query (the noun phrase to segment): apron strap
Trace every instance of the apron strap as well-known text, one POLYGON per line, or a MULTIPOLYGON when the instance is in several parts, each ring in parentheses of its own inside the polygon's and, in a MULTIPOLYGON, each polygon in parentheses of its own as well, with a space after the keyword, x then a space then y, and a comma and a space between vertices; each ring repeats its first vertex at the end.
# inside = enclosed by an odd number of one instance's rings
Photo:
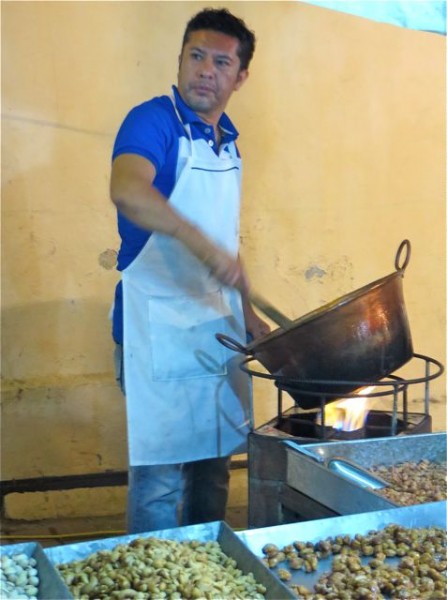
POLYGON ((176 105, 175 100, 173 95, 170 95, 169 97, 173 105, 173 107, 179 121, 183 127, 186 133, 190 143, 190 147, 191 151, 190 156, 193 157, 197 154, 196 153, 194 147, 192 136, 190 124, 185 124, 182 120, 176 105))

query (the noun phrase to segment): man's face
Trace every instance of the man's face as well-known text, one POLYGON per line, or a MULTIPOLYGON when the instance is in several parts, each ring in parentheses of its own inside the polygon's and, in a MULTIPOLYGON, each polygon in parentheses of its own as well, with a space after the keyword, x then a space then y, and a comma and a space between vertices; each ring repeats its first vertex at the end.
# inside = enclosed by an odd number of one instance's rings
POLYGON ((189 41, 185 45, 179 60, 178 87, 181 97, 201 118, 210 123, 216 124, 225 108, 232 92, 239 89, 248 76, 248 70, 240 70, 240 60, 237 54, 239 43, 237 39, 222 33, 211 30, 199 30, 191 33, 189 41))

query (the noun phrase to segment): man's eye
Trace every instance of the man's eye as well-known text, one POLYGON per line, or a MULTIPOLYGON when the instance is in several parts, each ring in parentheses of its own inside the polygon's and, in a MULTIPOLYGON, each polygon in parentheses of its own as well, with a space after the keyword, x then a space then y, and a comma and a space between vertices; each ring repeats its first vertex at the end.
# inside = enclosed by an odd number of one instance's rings
POLYGON ((226 67, 230 66, 230 62, 228 60, 224 59, 218 59, 216 62, 216 64, 220 67, 226 67))
POLYGON ((191 58, 193 58, 195 60, 199 60, 203 57, 202 56, 200 53, 196 52, 192 52, 191 54, 191 58))

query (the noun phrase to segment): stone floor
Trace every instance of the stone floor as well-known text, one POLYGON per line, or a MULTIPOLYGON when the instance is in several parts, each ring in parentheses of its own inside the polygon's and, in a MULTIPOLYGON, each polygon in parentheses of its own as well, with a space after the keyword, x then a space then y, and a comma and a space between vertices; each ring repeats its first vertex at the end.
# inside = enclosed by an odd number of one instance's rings
MULTIPOLYGON (((36 521, 12 520, 2 519, 1 526, 1 544, 13 544, 31 541, 39 542, 43 547, 70 544, 107 537, 114 537, 125 535, 125 514, 112 515, 114 516, 58 519, 48 519, 36 521)), ((247 529, 247 503, 248 489, 247 470, 243 468, 231 469, 230 484, 230 492, 226 518, 226 522, 235 530, 247 529)))

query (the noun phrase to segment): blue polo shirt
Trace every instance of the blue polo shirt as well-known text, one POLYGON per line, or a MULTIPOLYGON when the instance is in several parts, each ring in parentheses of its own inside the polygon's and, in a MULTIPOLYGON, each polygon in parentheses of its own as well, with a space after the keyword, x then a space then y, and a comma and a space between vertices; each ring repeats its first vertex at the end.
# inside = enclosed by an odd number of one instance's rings
MULTIPOLYGON (((170 197, 176 181, 179 141, 180 137, 187 137, 187 133, 177 117, 170 96, 164 95, 145 102, 133 108, 125 118, 118 132, 113 149, 112 160, 121 154, 129 153, 143 156, 154 165, 156 172, 153 184, 166 198, 170 197)), ((117 270, 122 271, 130 264, 143 248, 152 233, 137 226, 117 211, 117 222, 121 243, 118 255, 117 270)), ((184 124, 190 124, 192 139, 206 139, 217 155, 218 149, 215 141, 213 128, 192 111, 182 99, 176 87, 172 86, 173 94, 178 112, 184 124)), ((112 334, 116 343, 123 343, 122 282, 118 282, 115 293, 112 334)), ((222 132, 221 144, 237 140, 238 132, 225 112, 219 122, 222 132)))

